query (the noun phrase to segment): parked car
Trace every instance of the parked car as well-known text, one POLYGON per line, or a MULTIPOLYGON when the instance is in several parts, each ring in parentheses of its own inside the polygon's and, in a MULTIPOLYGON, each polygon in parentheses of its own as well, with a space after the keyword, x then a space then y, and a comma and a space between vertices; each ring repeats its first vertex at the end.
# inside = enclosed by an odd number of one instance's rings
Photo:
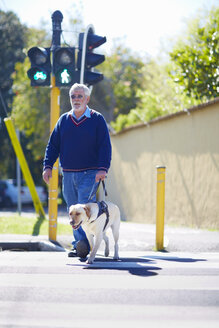
MULTIPOLYGON (((10 179, 11 180, 0 180, 0 206, 3 207, 11 207, 17 205, 18 199, 18 187, 13 183, 16 182, 10 179)), ((32 198, 28 187, 26 186, 21 186, 21 203, 24 204, 31 204, 32 202, 32 198)), ((37 192, 41 202, 43 203, 47 202, 47 193, 43 187, 41 186, 37 186, 36 189, 37 192)))
POLYGON ((2 192, 0 188, 0 207, 3 201, 3 190, 2 192))

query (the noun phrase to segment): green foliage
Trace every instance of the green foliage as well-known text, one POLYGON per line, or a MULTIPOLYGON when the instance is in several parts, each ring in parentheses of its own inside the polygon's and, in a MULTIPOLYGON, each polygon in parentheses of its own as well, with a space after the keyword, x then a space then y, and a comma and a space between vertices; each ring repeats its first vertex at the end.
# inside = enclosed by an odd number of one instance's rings
MULTIPOLYGON (((7 112, 10 113, 13 99, 13 93, 11 88, 12 84, 12 78, 11 76, 14 71, 15 63, 18 61, 23 61, 25 57, 23 50, 25 46, 25 39, 26 27, 21 24, 17 16, 12 12, 4 12, 0 10, 0 29, 1 33, 0 40, 0 108, 0 115, 2 119, 7 115, 7 112)), ((0 123, 0 154, 4 154, 4 156, 1 156, 0 167, 0 177, 3 178, 8 177, 12 177, 15 175, 16 165, 16 161, 14 151, 11 144, 3 119, 0 123)))
POLYGON ((178 41, 170 55, 171 58, 174 64, 170 73, 174 80, 176 82, 183 87, 183 88, 189 96, 204 100, 213 98, 218 96, 219 80, 219 73, 218 69, 219 57, 219 8, 214 8, 207 14, 192 21, 188 28, 187 34, 183 36, 183 38, 178 41))
MULTIPOLYGON (((48 224, 49 224, 48 220, 42 220, 37 217, 24 217, 17 215, 15 215, 10 217, 6 217, 2 216, 0 220, 0 228, 1 234, 16 234, 37 235, 48 235, 48 224), (39 223, 40 220, 40 225, 39 223)), ((57 227, 57 230, 58 234, 63 235, 72 235, 72 229, 69 224, 63 224, 59 223, 57 227)))
POLYGON ((136 124, 142 121, 143 120, 140 116, 137 110, 132 109, 127 115, 123 114, 119 114, 116 120, 112 122, 111 123, 112 128, 117 132, 118 132, 128 127, 136 124))
POLYGON ((107 122, 108 122, 112 121, 113 117, 113 113, 115 106, 115 99, 112 87, 107 77, 105 77, 104 80, 94 86, 92 91, 91 96, 89 103, 90 108, 92 108, 102 113, 104 116, 107 122))
MULTIPOLYGON (((24 52, 23 54, 23 49, 25 45, 25 37, 26 27, 22 26, 17 17, 13 12, 6 12, 0 11, 0 28, 1 32, 0 51, 0 87, 2 92, 4 93, 9 91, 12 85, 11 73, 13 73, 15 64, 18 61, 23 61, 25 57, 24 52)), ((6 102, 8 97, 4 97, 6 102)))
POLYGON ((145 84, 144 88, 137 91, 137 95, 139 100, 138 107, 131 109, 129 113, 125 115, 120 114, 114 122, 111 122, 111 125, 116 132, 120 131, 124 128, 128 127, 137 123, 146 123, 155 118, 161 116, 179 111, 190 107, 199 103, 199 101, 193 98, 188 97, 185 93, 180 86, 176 85, 172 79, 168 75, 168 71, 171 64, 159 65, 154 61, 152 61, 145 66, 145 84))
MULTIPOLYGON (((14 96, 13 101, 13 109, 11 115, 17 128, 21 131, 21 144, 35 183, 40 184, 42 183, 42 179, 41 175, 42 171, 42 162, 44 155, 46 142, 47 142, 49 135, 50 95, 50 88, 39 88, 30 86, 30 81, 27 76, 27 72, 30 67, 29 57, 26 57, 23 63, 18 62, 15 66, 15 71, 12 76, 13 78, 13 88, 12 88, 14 96)), ((26 53, 29 48, 33 46, 48 46, 47 34, 44 30, 28 29, 26 36, 27 49, 25 49, 26 53)))
POLYGON ((138 123, 147 122, 157 117, 189 108, 207 100, 218 96, 219 82, 219 70, 218 66, 219 60, 219 8, 214 8, 211 12, 206 14, 202 18, 197 18, 190 23, 187 34, 179 40, 170 54, 172 61, 164 65, 158 64, 152 60, 144 65, 140 72, 144 77, 141 86, 136 89, 135 99, 138 99, 136 105, 131 108, 127 115, 120 114, 113 123, 111 122, 113 129, 117 132, 131 125, 138 123))
POLYGON ((129 113, 130 109, 136 107, 138 103, 139 99, 137 95, 137 90, 142 87, 143 82, 144 78, 143 70, 144 64, 141 58, 131 52, 130 49, 125 48, 121 45, 117 45, 113 50, 112 48, 112 53, 101 66, 101 69, 109 83, 113 91, 114 115, 115 117, 121 114, 125 114, 129 113))

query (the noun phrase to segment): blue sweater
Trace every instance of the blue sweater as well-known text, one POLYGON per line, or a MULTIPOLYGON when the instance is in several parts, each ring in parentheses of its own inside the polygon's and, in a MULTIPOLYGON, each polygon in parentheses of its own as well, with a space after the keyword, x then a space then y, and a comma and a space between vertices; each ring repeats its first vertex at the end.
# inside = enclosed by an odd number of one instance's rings
POLYGON ((90 110, 91 118, 84 116, 77 121, 72 115, 72 111, 65 113, 61 115, 49 139, 45 154, 44 163, 44 169, 48 168, 52 168, 57 158, 60 157, 60 163, 63 171, 82 171, 92 169, 103 170, 108 171, 111 160, 111 146, 109 132, 104 117, 96 111, 90 110))

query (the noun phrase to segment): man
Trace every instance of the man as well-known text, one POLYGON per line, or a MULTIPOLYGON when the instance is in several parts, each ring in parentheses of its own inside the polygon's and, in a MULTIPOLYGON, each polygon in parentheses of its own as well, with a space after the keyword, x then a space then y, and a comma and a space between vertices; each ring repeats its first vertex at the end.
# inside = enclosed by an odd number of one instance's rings
MULTIPOLYGON (((70 89, 69 93, 72 109, 68 112, 61 115, 50 137, 46 148, 43 171, 43 179, 48 185, 52 174, 52 167, 59 156, 63 174, 63 192, 64 198, 67 204, 67 210, 72 204, 92 202, 96 202, 96 192, 99 180, 104 180, 110 166, 111 158, 111 146, 109 132, 104 117, 99 113, 88 107, 88 103, 90 98, 90 89, 85 85, 75 83, 70 89)), ((84 231, 81 226, 78 230, 73 230, 74 240, 73 245, 75 252, 70 252, 68 256, 75 256, 84 257, 89 253, 90 247, 84 231)))

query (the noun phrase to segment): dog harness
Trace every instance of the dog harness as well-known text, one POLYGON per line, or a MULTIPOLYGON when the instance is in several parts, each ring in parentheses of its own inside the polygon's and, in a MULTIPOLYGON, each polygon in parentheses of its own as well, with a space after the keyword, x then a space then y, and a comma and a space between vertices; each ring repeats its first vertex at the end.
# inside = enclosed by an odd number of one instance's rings
POLYGON ((109 216, 108 205, 103 201, 99 202, 97 202, 99 208, 99 212, 98 213, 97 218, 104 213, 106 214, 106 220, 103 230, 104 231, 109 221, 109 216))
POLYGON ((95 220, 91 221, 91 223, 93 222, 100 216, 104 213, 106 214, 106 220, 103 230, 104 231, 109 221, 109 216, 108 205, 103 201, 99 202, 97 202, 98 207, 99 209, 98 214, 95 220))

